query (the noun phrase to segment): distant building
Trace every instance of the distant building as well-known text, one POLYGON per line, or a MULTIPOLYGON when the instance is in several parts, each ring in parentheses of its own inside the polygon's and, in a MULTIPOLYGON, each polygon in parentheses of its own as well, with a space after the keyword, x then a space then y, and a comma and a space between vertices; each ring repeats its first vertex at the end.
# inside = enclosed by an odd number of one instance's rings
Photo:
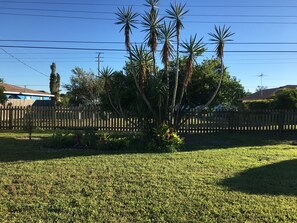
POLYGON ((287 85, 280 87, 276 88, 264 89, 260 91, 258 91, 239 100, 243 101, 241 102, 246 102, 255 101, 264 100, 269 98, 275 94, 278 90, 285 89, 297 89, 297 85, 287 85))
POLYGON ((50 99, 55 96, 47 92, 43 91, 32 90, 27 88, 17 86, 4 83, 0 83, 0 87, 4 87, 4 93, 6 96, 8 100, 5 105, 20 106, 25 106, 37 104, 41 104, 45 105, 54 103, 50 99), (42 101, 42 103, 39 102, 42 101))

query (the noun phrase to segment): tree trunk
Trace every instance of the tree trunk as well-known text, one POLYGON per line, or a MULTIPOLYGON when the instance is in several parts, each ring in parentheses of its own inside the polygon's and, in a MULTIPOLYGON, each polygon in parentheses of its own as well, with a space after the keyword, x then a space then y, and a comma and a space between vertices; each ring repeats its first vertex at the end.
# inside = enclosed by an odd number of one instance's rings
POLYGON ((179 34, 179 30, 177 30, 177 52, 176 65, 175 82, 173 94, 172 104, 171 113, 171 119, 174 119, 174 114, 176 103, 176 98, 178 86, 179 72, 179 40, 180 42, 179 34))

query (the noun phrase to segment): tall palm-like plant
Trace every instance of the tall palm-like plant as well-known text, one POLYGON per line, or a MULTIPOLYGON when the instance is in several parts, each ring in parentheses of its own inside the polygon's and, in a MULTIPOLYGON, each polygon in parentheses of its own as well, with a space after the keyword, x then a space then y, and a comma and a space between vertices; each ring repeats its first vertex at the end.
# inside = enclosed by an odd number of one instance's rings
POLYGON ((122 9, 118 8, 118 12, 116 13, 118 22, 115 23, 118 24, 123 25, 121 29, 121 32, 124 28, 125 32, 125 42, 126 50, 127 50, 129 54, 130 64, 132 68, 132 72, 135 84, 142 97, 152 114, 156 117, 157 117, 150 103, 145 95, 141 89, 137 80, 135 67, 133 66, 131 49, 130 36, 131 31, 132 33, 132 28, 136 28, 135 23, 137 22, 136 18, 138 15, 137 13, 133 13, 132 11, 132 7, 128 7, 127 9, 123 7, 122 9))
POLYGON ((157 48, 157 40, 159 36, 159 30, 161 19, 158 18, 158 10, 149 12, 145 12, 145 15, 141 18, 143 18, 142 26, 143 24, 144 29, 143 31, 147 33, 145 40, 147 41, 147 44, 150 48, 152 53, 153 63, 153 67, 154 75, 156 76, 157 71, 156 70, 156 61, 155 56, 157 48))
POLYGON ((116 13, 118 22, 114 23, 116 24, 123 25, 120 31, 122 31, 124 28, 125 38, 125 43, 126 49, 129 53, 131 49, 130 46, 130 33, 132 33, 132 28, 138 28, 134 25, 137 23, 136 17, 137 19, 138 15, 137 13, 133 13, 132 8, 130 5, 128 8, 124 8, 124 6, 122 9, 118 8, 118 12, 116 13))
POLYGON ((104 67, 100 72, 101 78, 103 79, 104 83, 104 88, 105 92, 107 95, 109 102, 110 103, 112 107, 115 111, 116 112, 121 115, 121 112, 117 108, 115 104, 117 100, 118 99, 114 99, 115 101, 112 100, 110 92, 111 88, 110 83, 110 78, 112 77, 113 71, 112 69, 108 67, 104 67))
POLYGON ((151 50, 153 59, 153 67, 154 75, 156 76, 157 71, 156 70, 156 61, 155 56, 157 48, 157 41, 159 34, 158 30, 160 26, 160 23, 162 19, 158 18, 159 11, 156 8, 159 1, 160 0, 146 0, 147 4, 144 5, 151 7, 151 8, 150 12, 145 12, 144 16, 142 16, 143 20, 142 24, 145 29, 143 31, 147 33, 146 38, 147 43, 151 50))
POLYGON ((183 47, 187 55, 188 55, 186 60, 185 75, 183 83, 183 85, 179 102, 179 106, 181 105, 184 94, 186 91, 187 87, 191 80, 193 72, 193 65, 197 57, 202 54, 205 50, 205 44, 202 43, 203 38, 202 38, 197 41, 196 40, 197 35, 193 36, 195 37, 191 36, 189 42, 186 41, 182 42, 181 46, 183 47))
POLYGON ((175 36, 175 28, 173 25, 173 23, 169 22, 168 24, 164 22, 159 31, 160 35, 160 39, 163 43, 162 49, 161 52, 161 58, 162 62, 164 65, 164 70, 166 77, 166 112, 168 112, 169 106, 169 87, 170 89, 169 82, 169 61, 173 54, 174 49, 172 44, 172 40, 175 36))
POLYGON ((138 80, 139 78, 139 86, 143 92, 144 84, 148 74, 150 73, 150 69, 152 61, 152 57, 150 53, 146 50, 144 45, 142 43, 139 47, 136 45, 132 45, 131 53, 132 57, 132 63, 139 69, 138 71, 139 75, 138 80))
POLYGON ((173 94, 172 105, 172 113, 173 113, 175 108, 176 102, 176 98, 178 85, 179 71, 179 55, 180 35, 180 30, 184 27, 182 21, 182 19, 184 16, 188 11, 189 10, 185 10, 185 3, 184 5, 175 3, 175 5, 170 4, 171 9, 166 11, 168 15, 168 18, 173 20, 175 25, 176 37, 177 42, 176 45, 177 45, 176 50, 176 67, 175 82, 173 94))
POLYGON ((223 78, 224 70, 224 65, 223 60, 224 54, 224 50, 226 42, 233 41, 233 40, 229 38, 235 34, 230 31, 230 27, 226 28, 225 25, 222 27, 218 26, 220 27, 215 26, 215 33, 209 33, 210 37, 211 35, 210 41, 212 41, 216 46, 215 50, 216 54, 221 66, 219 70, 220 70, 220 78, 219 83, 214 93, 210 99, 206 104, 205 107, 207 107, 213 100, 217 94, 221 86, 223 78))

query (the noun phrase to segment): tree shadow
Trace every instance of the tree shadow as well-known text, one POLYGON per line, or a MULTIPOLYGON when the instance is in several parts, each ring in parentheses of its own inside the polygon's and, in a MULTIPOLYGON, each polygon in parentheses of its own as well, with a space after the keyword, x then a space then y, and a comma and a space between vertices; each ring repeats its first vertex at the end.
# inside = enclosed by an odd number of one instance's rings
POLYGON ((276 145, 282 143, 287 143, 291 144, 297 140, 296 132, 278 133, 280 132, 249 132, 247 133, 214 133, 206 134, 208 133, 200 134, 187 134, 181 135, 184 137, 186 145, 184 149, 186 151, 190 151, 208 149, 219 149, 239 147, 248 146, 257 146, 276 145))
POLYGON ((290 195, 297 196, 297 159, 293 160, 289 160, 281 162, 255 168, 250 169, 246 171, 239 173, 237 176, 223 180, 220 184, 221 185, 228 188, 229 190, 238 191, 250 194, 273 195, 290 195))
POLYGON ((37 139, 33 138, 31 141, 25 138, 20 138, 0 137, 0 162, 22 162, 31 161, 46 160, 64 158, 71 157, 86 156, 103 155, 120 154, 124 154, 145 153, 145 151, 137 150, 133 149, 129 150, 117 149, 104 150, 94 149, 72 148, 64 148, 58 149, 48 148, 44 147, 46 139, 46 137, 37 139))

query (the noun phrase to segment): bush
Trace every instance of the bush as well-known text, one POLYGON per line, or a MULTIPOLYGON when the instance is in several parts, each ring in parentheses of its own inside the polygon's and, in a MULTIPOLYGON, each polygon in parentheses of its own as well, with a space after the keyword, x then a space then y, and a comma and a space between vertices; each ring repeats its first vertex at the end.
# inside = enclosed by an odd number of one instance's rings
POLYGON ((76 139, 74 135, 70 132, 72 131, 57 129, 56 129, 52 136, 53 137, 50 137, 46 144, 46 147, 53 148, 59 148, 57 149, 65 148, 74 147, 76 143, 76 139))
POLYGON ((274 99, 272 104, 274 109, 296 109, 297 107, 297 90, 293 89, 285 89, 278 90, 275 94, 273 98, 274 99))
POLYGON ((148 147, 150 151, 161 152, 174 152, 180 149, 180 148, 183 144, 183 140, 171 129, 165 124, 163 124, 158 127, 154 129, 153 130, 153 134, 151 140, 148 145, 148 147))
POLYGON ((271 109, 272 100, 260 100, 262 101, 258 101, 246 102, 244 104, 244 109, 253 110, 260 110, 271 109))

